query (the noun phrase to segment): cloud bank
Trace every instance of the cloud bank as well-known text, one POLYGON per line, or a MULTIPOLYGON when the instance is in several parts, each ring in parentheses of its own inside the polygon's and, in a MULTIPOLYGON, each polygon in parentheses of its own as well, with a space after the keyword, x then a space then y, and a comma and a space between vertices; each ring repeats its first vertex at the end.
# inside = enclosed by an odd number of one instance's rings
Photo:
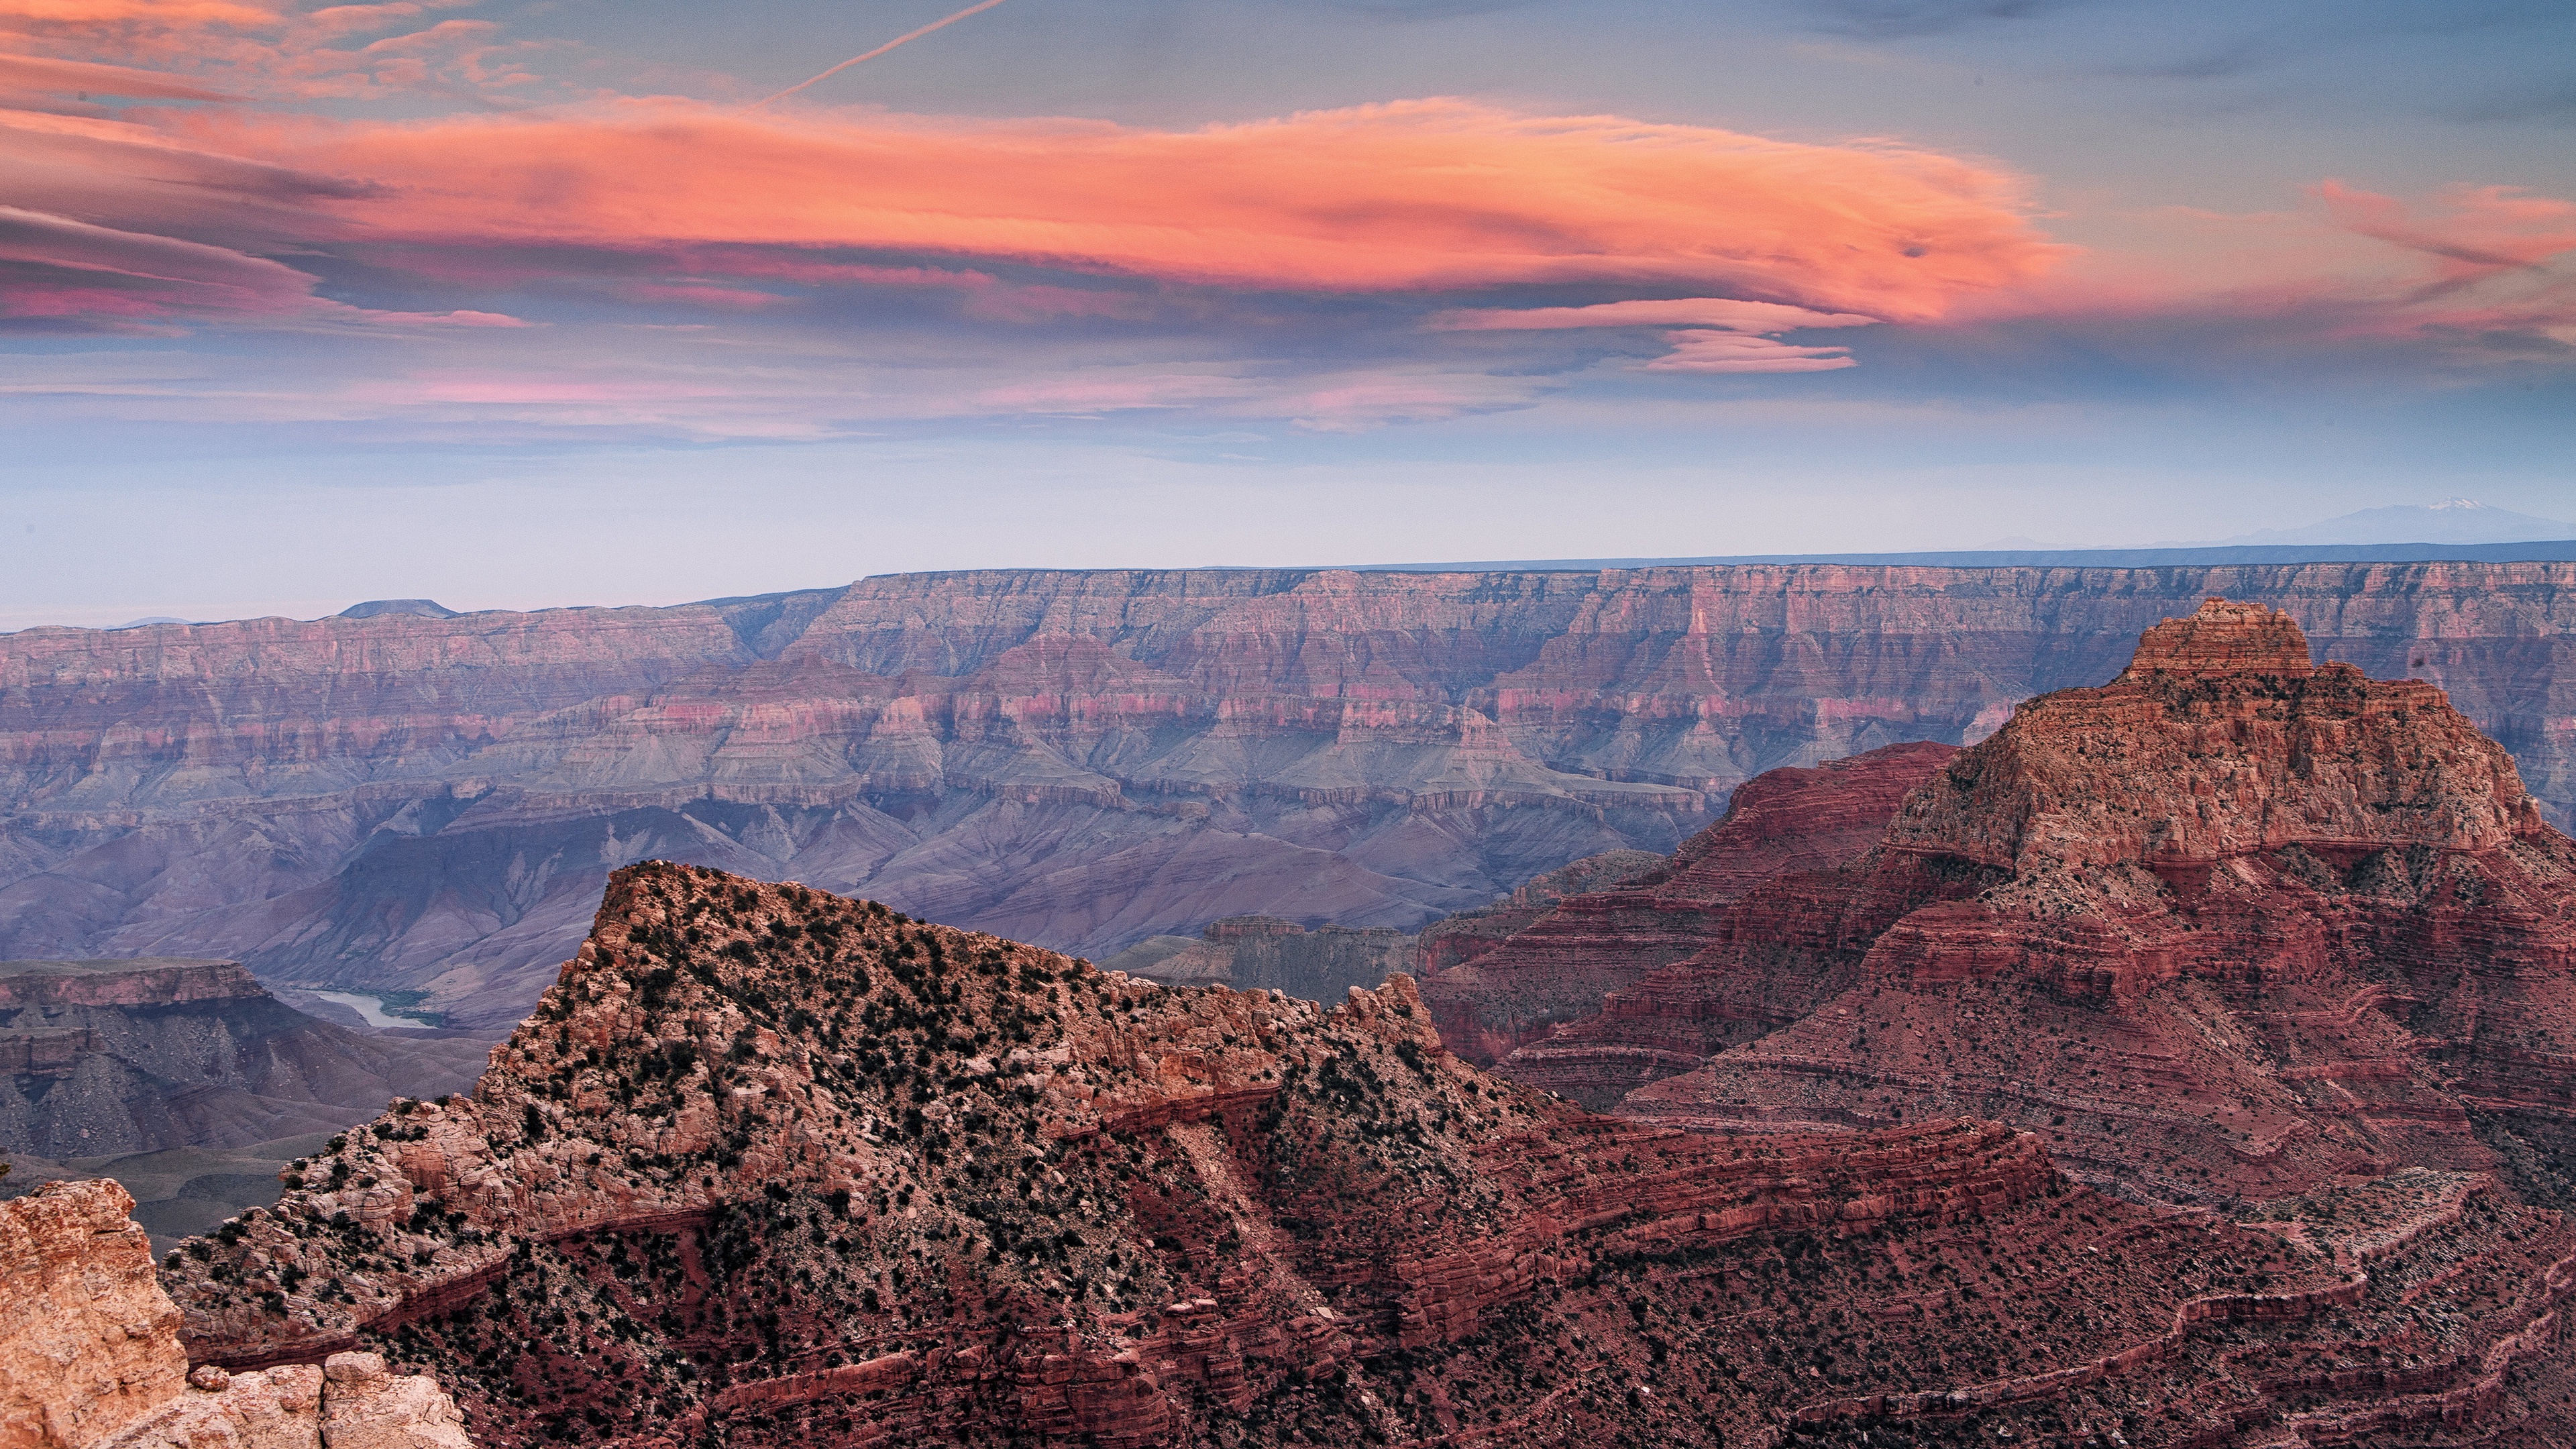
POLYGON ((1336 431, 1526 406, 1587 379, 1666 389, 1864 368, 1879 338, 2037 329, 2094 340, 2159 324, 2238 331, 2293 350, 2362 342, 2436 347, 2468 361, 2538 356, 2576 344, 2576 204, 2489 185, 2407 200, 2326 179, 2282 215, 2194 219, 2219 267, 2081 252, 2048 234, 2029 178, 1993 161, 1889 140, 1801 141, 1610 114, 1545 114, 1453 97, 1350 106, 1221 125, 1152 127, 1073 118, 1003 119, 573 92, 525 68, 532 43, 448 0, 292 8, 234 0, 0 0, 0 331, 167 336, 265 347, 258 367, 282 379, 304 358, 313 378, 226 403, 285 417, 503 417, 532 426, 668 428, 689 436, 821 436, 903 417, 1189 413, 1336 431))

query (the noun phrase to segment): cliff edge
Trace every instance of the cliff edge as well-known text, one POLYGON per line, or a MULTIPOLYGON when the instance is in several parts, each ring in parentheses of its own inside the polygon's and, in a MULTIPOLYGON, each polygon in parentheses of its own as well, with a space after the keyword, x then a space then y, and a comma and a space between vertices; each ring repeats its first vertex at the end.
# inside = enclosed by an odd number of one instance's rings
POLYGON ((178 1339, 179 1311, 156 1282, 144 1230, 128 1218, 133 1201, 113 1182, 49 1183, 30 1196, 0 1203, 0 1406, 0 1449, 324 1449, 471 1449, 451 1399, 426 1377, 390 1375, 380 1357, 362 1353, 334 1354, 327 1363, 236 1375, 208 1366, 191 1371, 178 1339))

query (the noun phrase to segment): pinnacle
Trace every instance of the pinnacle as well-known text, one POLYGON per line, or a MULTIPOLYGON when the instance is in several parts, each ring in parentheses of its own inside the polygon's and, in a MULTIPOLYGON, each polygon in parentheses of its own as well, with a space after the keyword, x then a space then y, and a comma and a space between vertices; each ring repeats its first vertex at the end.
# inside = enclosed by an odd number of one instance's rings
POLYGON ((2305 634, 2288 614, 2257 604, 2243 604, 2212 596, 2192 616, 2166 619, 2145 631, 2122 680, 2137 680, 2156 674, 2202 677, 2244 674, 2305 677, 2315 672, 2305 634))

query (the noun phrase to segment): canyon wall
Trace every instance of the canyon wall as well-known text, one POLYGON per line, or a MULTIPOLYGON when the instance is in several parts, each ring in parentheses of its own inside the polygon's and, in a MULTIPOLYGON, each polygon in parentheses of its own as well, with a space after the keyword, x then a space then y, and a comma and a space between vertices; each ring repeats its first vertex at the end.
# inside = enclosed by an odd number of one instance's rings
POLYGON ((2315 663, 2293 620, 2260 606, 2214 601, 2144 632, 2130 665, 2106 683, 2031 700, 1994 736, 1956 753, 1918 746, 1761 778, 1738 793, 1735 813, 1676 855, 1675 881, 1748 852, 1768 801, 1823 797, 1852 808, 1795 810, 1830 844, 1834 819, 1883 822, 1866 849, 1821 852, 1716 902, 1637 889, 1575 899, 1423 988, 1446 1037, 1492 1052, 1503 1074, 1631 1115, 1733 1130, 1859 1128, 1966 1112, 2042 1132, 2068 1169, 2142 1199, 2215 1208, 2312 1192, 2337 1179, 2415 1169, 2504 1174, 2535 1203, 2576 1202, 2576 845, 2545 821, 2507 753, 2423 680, 2372 680, 2345 662, 2315 663), (1555 1015, 1535 1032, 1500 1031, 1536 1001, 1555 1015))
POLYGON ((868 894, 924 915, 1095 955, 1237 914, 1400 930, 1488 901, 1547 869, 1613 849, 1672 850, 1751 775, 1909 741, 1974 742, 2030 695, 2116 673, 2140 629, 2215 592, 2288 610, 2323 656, 2436 684, 2516 757, 2545 811, 2567 821, 2576 791, 2576 565, 2433 563, 2111 569, 1948 569, 1835 565, 1437 574, 1329 571, 995 572, 882 577, 835 589, 684 606, 28 631, 0 638, 0 956, 229 956, 278 981, 417 989, 460 1025, 506 1024, 525 1011, 582 930, 609 870, 642 857, 671 858, 868 894))
POLYGON ((1328 925, 1312 932, 1279 917, 1229 917, 1210 924, 1201 939, 1163 950, 1182 938, 1156 937, 1102 963, 1104 967, 1172 985, 1224 984, 1239 990, 1278 990, 1303 1000, 1338 1003, 1350 988, 1374 989, 1395 973, 1410 970, 1417 952, 1417 940, 1390 928, 1352 929, 1328 925))
POLYGON ((61 1159, 100 1159, 186 1147, 228 1148, 343 1127, 371 1116, 397 1095, 436 1095, 472 1084, 489 1041, 453 1036, 367 1036, 306 1016, 279 1003, 238 961, 146 959, 102 961, 0 961, 0 1152, 61 1159))

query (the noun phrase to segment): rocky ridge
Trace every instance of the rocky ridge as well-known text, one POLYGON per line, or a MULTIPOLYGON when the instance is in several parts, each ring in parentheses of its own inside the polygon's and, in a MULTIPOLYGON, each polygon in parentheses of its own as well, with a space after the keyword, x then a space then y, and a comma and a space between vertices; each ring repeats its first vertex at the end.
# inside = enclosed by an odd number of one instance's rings
MULTIPOLYGON (((1810 768, 1787 767, 1765 773, 1737 790, 1722 821, 1691 838, 1671 858, 1615 887, 1567 896, 1500 940, 1483 941, 1478 950, 1438 926, 1424 934, 1442 954, 1464 959, 1425 978, 1422 991, 1445 1042, 1469 1059, 1489 1065, 1601 1009, 1603 999, 1710 947, 1729 927, 1728 908, 1774 878, 1848 863, 1875 849, 1904 796, 1955 753, 1949 746, 1917 741, 1810 768)), ((1585 1073, 1540 1083, 1603 1107, 1617 1098, 1585 1073)), ((1742 1007, 1730 1018, 1744 1029, 1776 1023, 1788 1006, 1767 1001, 1742 1007)))
POLYGON ((364 1348, 447 1377, 478 1440, 490 1444, 1530 1444, 2329 1443, 2355 1423, 2402 1423, 2428 1443, 2464 1442, 2453 1430, 2563 1432, 2567 1381, 2553 1316, 2576 1276, 2576 1232, 2478 1173, 2424 1171, 2281 1203, 2261 1222, 2141 1207, 2068 1182, 2037 1133, 1966 1120, 1728 1138, 1598 1115, 1479 1072, 1443 1050, 1407 977, 1327 1010, 1274 993, 1154 986, 995 937, 918 924, 878 905, 653 862, 617 874, 588 941, 471 1095, 402 1105, 302 1166, 292 1191, 165 1264, 193 1359, 250 1371, 364 1348))
POLYGON ((2576 802, 2576 565, 2408 564, 2111 570, 1816 566, 1398 575, 1335 571, 999 572, 881 577, 842 588, 686 606, 20 631, 0 646, 0 955, 241 957, 274 981, 422 990, 459 1025, 504 1026, 524 1012, 583 933, 609 870, 651 856, 864 892, 920 914, 1097 955, 1244 913, 1396 930, 1475 905, 1565 862, 1616 848, 1671 849, 1745 778, 1910 739, 1980 740, 2024 697, 2114 673, 2139 629, 2213 591, 2287 608, 2328 655, 2436 685, 2518 757, 2539 801, 2564 824, 2576 802))
POLYGON ((127 1217, 133 1201, 112 1181, 51 1184, 0 1206, 0 1449, 324 1449, 470 1449, 452 1401, 428 1377, 391 1375, 377 1355, 342 1352, 321 1365, 297 1365, 238 1375, 205 1365, 191 1371, 177 1337, 179 1311, 157 1284, 143 1229, 127 1217))

